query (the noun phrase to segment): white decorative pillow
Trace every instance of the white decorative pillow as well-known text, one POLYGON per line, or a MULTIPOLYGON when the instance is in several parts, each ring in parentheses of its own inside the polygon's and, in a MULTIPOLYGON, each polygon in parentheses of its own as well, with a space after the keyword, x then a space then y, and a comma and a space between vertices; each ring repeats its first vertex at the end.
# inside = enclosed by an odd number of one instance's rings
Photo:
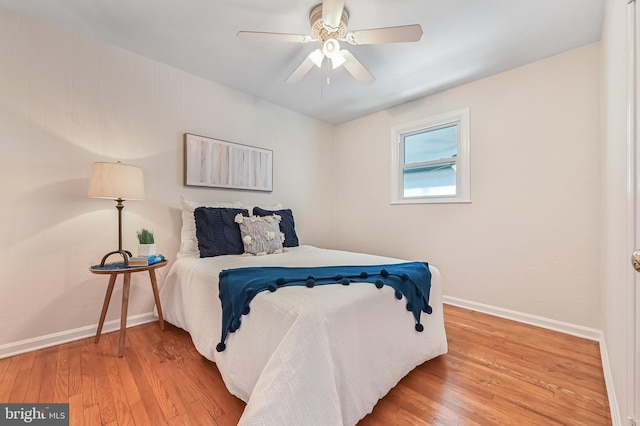
POLYGON ((196 229, 194 215, 194 210, 198 207, 212 207, 249 209, 240 202, 195 201, 186 200, 181 196, 182 224, 180 250, 177 255, 178 258, 183 257, 199 257, 200 255, 196 233, 196 229))
MULTIPOLYGON (((263 206, 262 205, 254 207, 258 207, 264 210, 279 210, 284 209, 284 208, 283 204, 279 203, 276 204, 263 206)), ((252 210, 253 209, 249 209, 250 214, 252 210)))
POLYGON ((239 224, 242 239, 244 247, 245 254, 260 255, 264 255, 283 252, 283 247, 284 235, 280 230, 279 224, 281 219, 280 216, 275 215, 262 217, 258 216, 252 216, 248 217, 238 214, 235 218, 235 222, 239 224))

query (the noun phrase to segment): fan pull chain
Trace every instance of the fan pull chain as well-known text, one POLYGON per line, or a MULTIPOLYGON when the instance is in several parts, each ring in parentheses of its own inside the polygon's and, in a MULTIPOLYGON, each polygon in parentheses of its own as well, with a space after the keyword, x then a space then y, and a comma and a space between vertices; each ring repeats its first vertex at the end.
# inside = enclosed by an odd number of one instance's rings
POLYGON ((331 60, 325 56, 322 61, 320 70, 321 74, 320 82, 320 86, 321 101, 324 97, 325 87, 325 81, 328 87, 331 83, 331 73, 332 67, 331 60))
POLYGON ((324 67, 321 67, 320 72, 320 81, 319 79, 320 87, 320 99, 323 100, 324 98, 324 86, 323 81, 324 71, 324 67))

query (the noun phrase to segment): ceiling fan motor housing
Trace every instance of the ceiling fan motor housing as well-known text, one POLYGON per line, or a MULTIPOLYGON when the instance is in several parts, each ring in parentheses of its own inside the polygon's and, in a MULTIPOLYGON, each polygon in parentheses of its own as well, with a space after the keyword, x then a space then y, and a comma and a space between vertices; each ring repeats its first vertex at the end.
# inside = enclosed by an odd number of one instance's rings
POLYGON ((318 4, 310 13, 310 19, 311 33, 313 38, 321 41, 322 45, 327 39, 345 39, 347 34, 348 14, 346 8, 343 10, 337 30, 332 31, 324 25, 322 18, 322 4, 318 4))

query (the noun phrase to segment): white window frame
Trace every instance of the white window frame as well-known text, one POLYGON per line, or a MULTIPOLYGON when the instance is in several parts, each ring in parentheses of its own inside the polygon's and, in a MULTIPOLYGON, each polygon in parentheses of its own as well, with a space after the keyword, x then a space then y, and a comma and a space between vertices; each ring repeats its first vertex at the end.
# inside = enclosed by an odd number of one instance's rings
POLYGON ((391 157, 392 161, 391 174, 391 204, 449 203, 466 203, 471 202, 470 189, 470 158, 469 135, 469 108, 467 107, 416 121, 395 126, 391 130, 391 157), (458 130, 458 152, 455 159, 456 165, 456 195, 446 196, 436 196, 404 197, 404 181, 403 177, 404 163, 404 137, 420 131, 434 130, 456 123, 458 130))

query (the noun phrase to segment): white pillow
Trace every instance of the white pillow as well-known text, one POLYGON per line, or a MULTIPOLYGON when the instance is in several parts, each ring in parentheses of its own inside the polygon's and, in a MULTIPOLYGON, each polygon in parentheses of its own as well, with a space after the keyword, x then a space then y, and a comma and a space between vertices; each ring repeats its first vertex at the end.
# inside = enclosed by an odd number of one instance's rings
POLYGON ((196 233, 195 221, 193 212, 196 208, 201 207, 239 208, 248 210, 248 207, 239 202, 198 201, 185 200, 184 197, 181 197, 182 223, 180 251, 177 253, 177 257, 199 257, 200 255, 196 233))
MULTIPOLYGON (((284 208, 283 204, 279 203, 272 205, 265 205, 267 206, 259 205, 254 207, 258 207, 264 210, 274 211, 276 210, 280 210, 284 209, 284 208)), ((250 215, 253 215, 253 208, 249 210, 250 215)))

